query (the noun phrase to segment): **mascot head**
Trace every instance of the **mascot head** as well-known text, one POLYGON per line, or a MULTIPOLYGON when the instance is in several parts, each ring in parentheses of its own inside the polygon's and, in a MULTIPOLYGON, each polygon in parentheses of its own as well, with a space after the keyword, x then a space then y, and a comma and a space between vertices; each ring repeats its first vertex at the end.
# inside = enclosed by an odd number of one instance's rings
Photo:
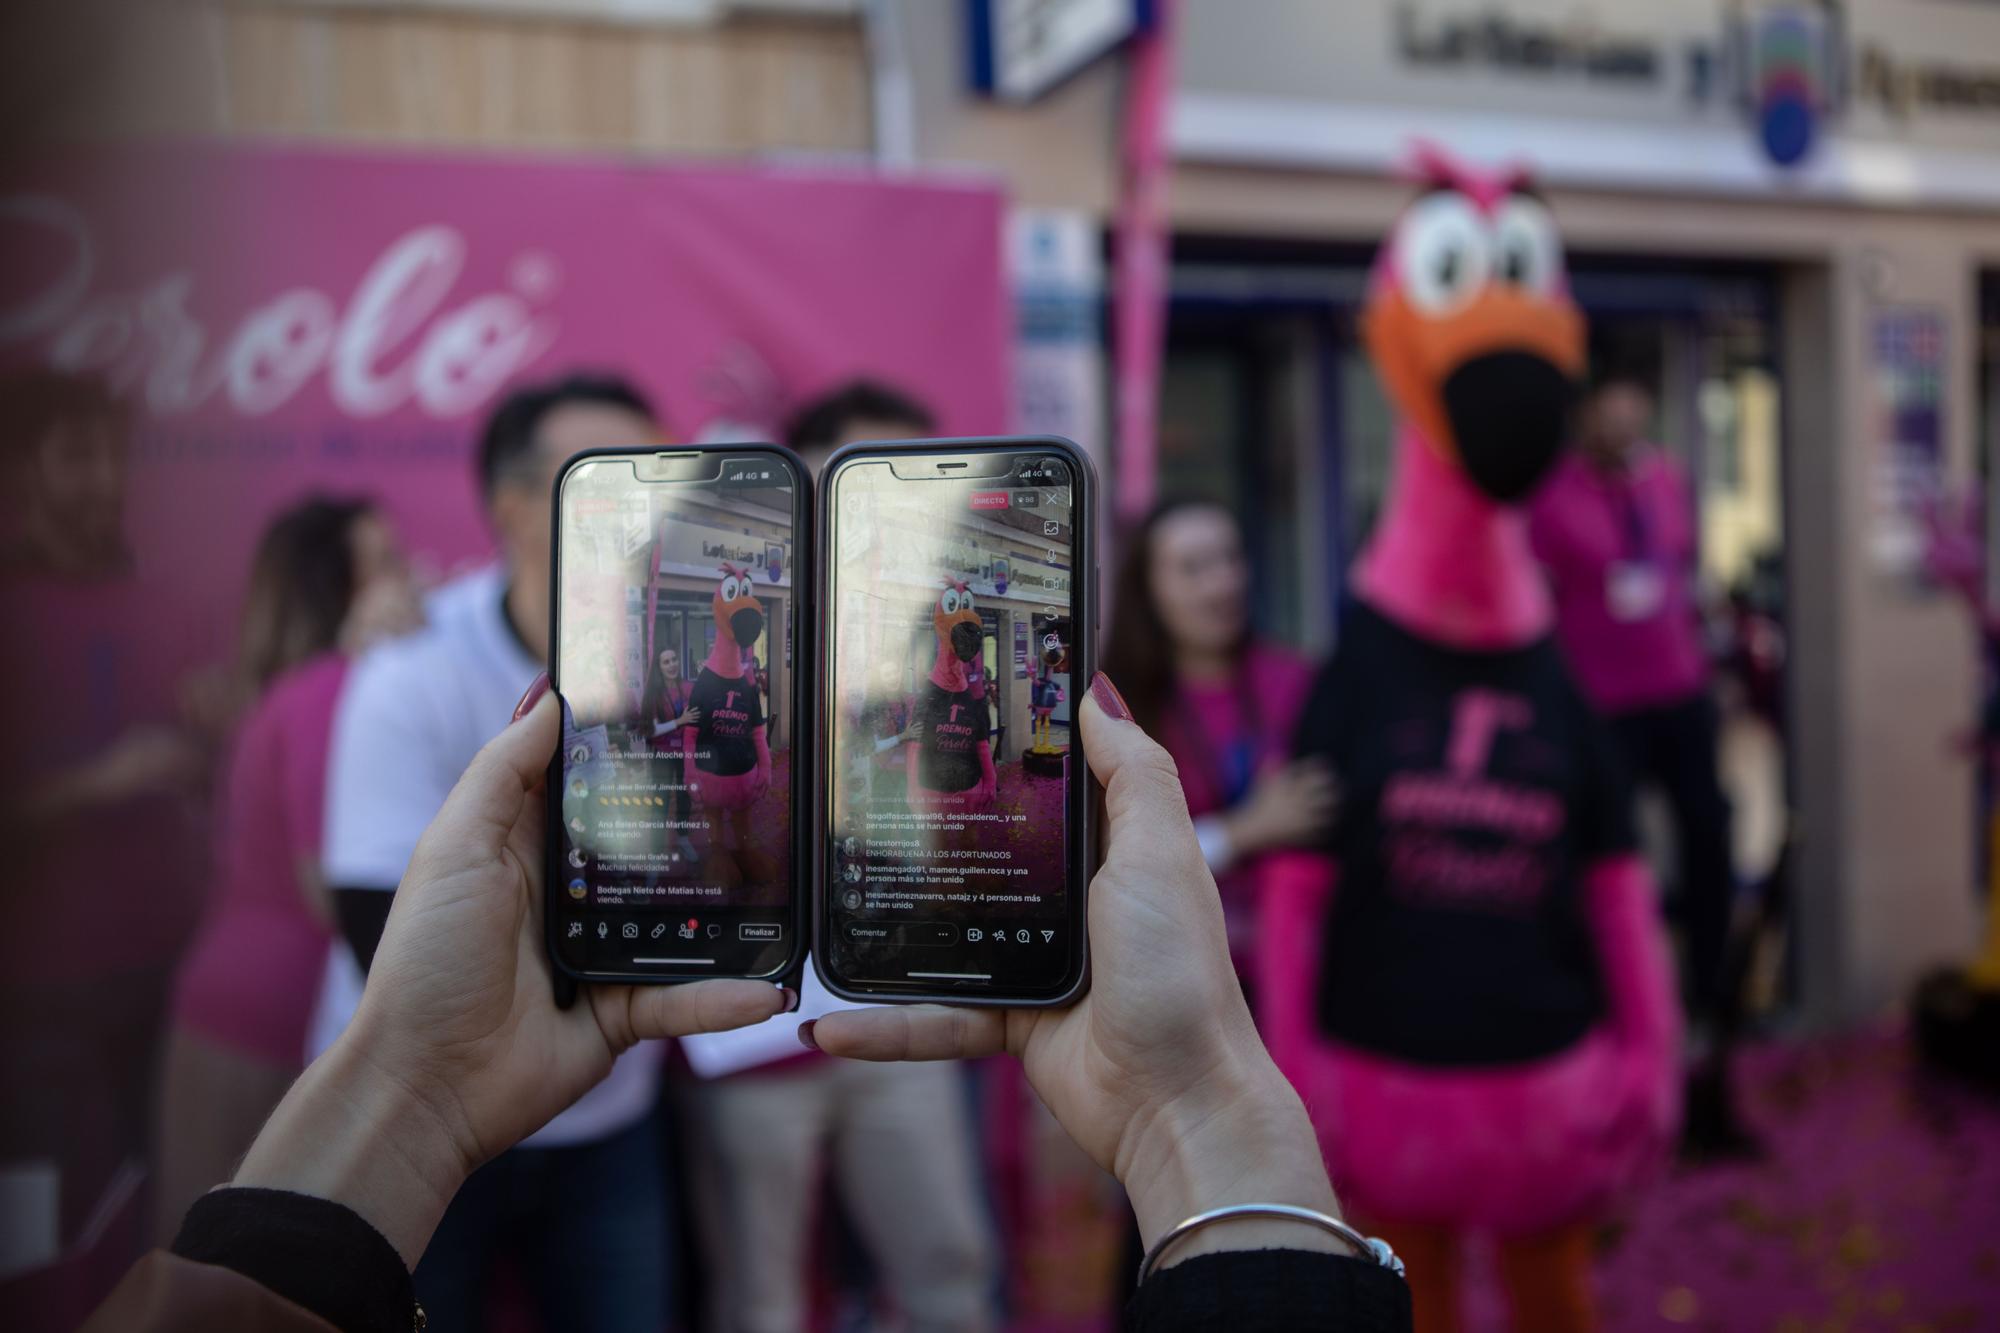
POLYGON ((984 626, 974 607, 974 598, 963 581, 948 578, 943 592, 933 609, 933 627, 940 646, 948 649, 960 663, 972 663, 979 655, 984 635, 984 626))
POLYGON ((1416 171, 1426 189, 1399 218, 1377 259, 1363 316, 1363 338, 1396 409, 1444 459, 1492 501, 1515 504, 1530 494, 1559 454, 1585 358, 1584 322, 1569 296, 1562 249, 1552 216, 1519 168, 1487 176, 1426 145, 1417 150, 1416 171))
POLYGON ((712 610, 719 632, 723 627, 741 649, 748 650, 764 630, 765 614, 760 601, 753 595, 751 573, 726 562, 720 565, 724 575, 712 600, 712 610))

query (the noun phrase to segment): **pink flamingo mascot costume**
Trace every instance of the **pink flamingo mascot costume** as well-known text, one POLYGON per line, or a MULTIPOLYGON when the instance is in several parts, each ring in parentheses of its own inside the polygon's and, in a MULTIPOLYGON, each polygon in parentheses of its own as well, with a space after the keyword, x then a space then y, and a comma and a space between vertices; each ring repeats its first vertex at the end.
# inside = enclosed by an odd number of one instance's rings
POLYGON ((983 683, 974 681, 968 667, 978 659, 984 640, 984 626, 965 583, 949 579, 933 611, 933 628, 938 647, 926 688, 919 692, 916 715, 922 733, 908 748, 906 758, 909 800, 916 808, 967 813, 990 812, 996 801, 997 777, 987 725, 988 715, 983 683))
POLYGON ((751 809, 770 787, 772 764, 760 694, 744 657, 764 630, 766 619, 761 602, 754 594, 751 573, 724 562, 722 578, 712 599, 715 641, 695 681, 689 702, 701 715, 688 740, 690 789, 703 806, 720 814, 719 826, 713 824, 704 877, 732 886, 747 877, 765 883, 777 875, 778 861, 753 843, 748 825, 751 809))
POLYGON ((1319 1124, 1336 1186, 1356 1213, 1393 1243, 1409 1265, 1420 1333, 1457 1329, 1459 1241, 1468 1231, 1493 1235, 1516 1330, 1550 1333, 1595 1327, 1588 1275, 1592 1223, 1662 1163, 1678 1121, 1678 1007, 1649 877, 1634 848, 1627 790, 1606 739, 1569 678, 1550 637, 1552 610, 1518 509, 1559 453, 1585 350, 1552 219, 1518 173, 1490 179, 1425 149, 1418 164, 1428 190, 1402 216, 1377 259, 1364 315, 1366 344, 1400 419, 1391 493, 1353 576, 1338 649, 1308 705, 1299 748, 1331 760, 1344 792, 1330 860, 1298 852, 1271 860, 1263 874, 1257 994, 1264 1036, 1319 1124))

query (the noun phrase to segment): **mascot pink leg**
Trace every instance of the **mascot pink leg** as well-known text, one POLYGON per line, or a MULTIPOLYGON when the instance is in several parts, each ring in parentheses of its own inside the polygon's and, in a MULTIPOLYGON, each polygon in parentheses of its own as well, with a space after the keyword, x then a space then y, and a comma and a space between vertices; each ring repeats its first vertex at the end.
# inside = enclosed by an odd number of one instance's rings
MULTIPOLYGON (((1465 1232, 1496 1234, 1517 1330, 1591 1329, 1587 1228, 1663 1163, 1678 1121, 1678 1009, 1649 879, 1633 848, 1628 800, 1602 730, 1571 683, 1549 636, 1551 611, 1518 508, 1558 454, 1584 347, 1551 217, 1518 176, 1483 177, 1430 151, 1420 164, 1431 188, 1404 214, 1378 260, 1364 319, 1370 353, 1400 417, 1394 481, 1383 516, 1357 566, 1339 649, 1308 708, 1301 747, 1332 762, 1344 792, 1333 861, 1303 854, 1269 858, 1260 875, 1259 1009, 1266 1041, 1319 1124, 1337 1189, 1371 1225, 1419 1236, 1444 1268, 1465 1232), (1537 1264, 1567 1271, 1513 1280, 1537 1264)), ((1457 1327, 1455 1277, 1411 1264, 1419 1329, 1457 1327)))

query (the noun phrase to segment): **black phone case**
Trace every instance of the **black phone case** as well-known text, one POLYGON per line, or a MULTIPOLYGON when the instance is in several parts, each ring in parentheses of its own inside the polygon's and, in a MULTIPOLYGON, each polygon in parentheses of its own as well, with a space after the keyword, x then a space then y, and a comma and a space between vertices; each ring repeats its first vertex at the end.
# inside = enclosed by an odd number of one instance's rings
POLYGON ((825 800, 831 761, 832 675, 830 659, 832 606, 829 591, 832 534, 836 517, 831 512, 832 479, 840 466, 853 459, 934 453, 1050 452, 1064 455, 1078 478, 1079 503, 1074 504, 1077 568, 1089 576, 1075 580, 1072 613, 1076 634, 1074 680, 1087 687, 1096 674, 1099 570, 1096 532, 1097 478, 1089 457, 1071 440, 1053 436, 1008 436, 891 441, 860 441, 838 450, 823 467, 819 487, 815 590, 816 717, 820 718, 814 767, 812 921, 814 970, 829 992, 844 1000, 866 1003, 942 1003, 956 1006, 1046 1008, 1068 1006, 1088 991, 1090 971, 1087 929, 1087 895, 1097 839, 1095 785, 1085 762, 1080 729, 1071 733, 1071 762, 1078 779, 1070 783, 1067 815, 1082 835, 1075 839, 1066 873, 1067 891, 1073 895, 1077 955, 1073 980, 1057 994, 1011 995, 1001 990, 924 992, 909 988, 880 989, 846 982, 831 970, 828 931, 830 925, 828 855, 831 839, 825 836, 825 800))
MULTIPOLYGON (((562 960, 556 941, 557 891, 562 879, 559 844, 562 753, 552 756, 546 788, 547 830, 544 840, 544 945, 556 974, 560 999, 563 978, 592 983, 671 985, 714 977, 777 981, 800 969, 806 941, 816 824, 811 815, 821 737, 814 703, 819 693, 809 671, 792 670, 794 733, 791 785, 793 872, 788 918, 791 942, 781 966, 761 973, 710 972, 682 976, 580 971, 562 960)), ((581 462, 604 457, 651 457, 657 454, 768 454, 786 461, 795 473, 794 586, 798 591, 801 639, 815 634, 817 588, 815 522, 817 511, 812 473, 792 450, 772 442, 664 447, 654 450, 611 449, 585 450, 566 460, 556 474, 551 493, 551 585, 548 672, 552 687, 560 695, 557 661, 559 643, 561 499, 563 478, 581 462)))

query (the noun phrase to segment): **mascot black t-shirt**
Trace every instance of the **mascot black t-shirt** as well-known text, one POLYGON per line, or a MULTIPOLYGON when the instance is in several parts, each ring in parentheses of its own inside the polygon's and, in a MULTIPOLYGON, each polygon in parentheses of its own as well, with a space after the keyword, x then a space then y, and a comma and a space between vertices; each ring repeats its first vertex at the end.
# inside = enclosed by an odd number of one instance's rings
POLYGON ((975 699, 971 690, 949 691, 929 682, 918 699, 918 717, 923 727, 918 768, 918 783, 928 791, 957 792, 973 789, 982 776, 976 745, 988 737, 988 715, 985 701, 975 699))
POLYGON ((695 764, 699 770, 722 776, 735 776, 750 771, 758 763, 753 732, 765 724, 760 697, 749 674, 732 680, 705 669, 697 677, 688 705, 701 711, 695 737, 695 764))
POLYGON ((1342 804, 1331 848, 1341 869, 1328 915, 1318 1000, 1321 1028, 1343 1044, 1423 1065, 1463 1067, 1529 1061, 1570 1047, 1604 1015, 1605 1002, 1582 897, 1582 873, 1594 860, 1634 848, 1628 786, 1608 736, 1576 690, 1551 639, 1496 653, 1456 651, 1419 639, 1357 601, 1345 612, 1337 654, 1323 672, 1300 724, 1299 752, 1328 758, 1340 781, 1342 804))

